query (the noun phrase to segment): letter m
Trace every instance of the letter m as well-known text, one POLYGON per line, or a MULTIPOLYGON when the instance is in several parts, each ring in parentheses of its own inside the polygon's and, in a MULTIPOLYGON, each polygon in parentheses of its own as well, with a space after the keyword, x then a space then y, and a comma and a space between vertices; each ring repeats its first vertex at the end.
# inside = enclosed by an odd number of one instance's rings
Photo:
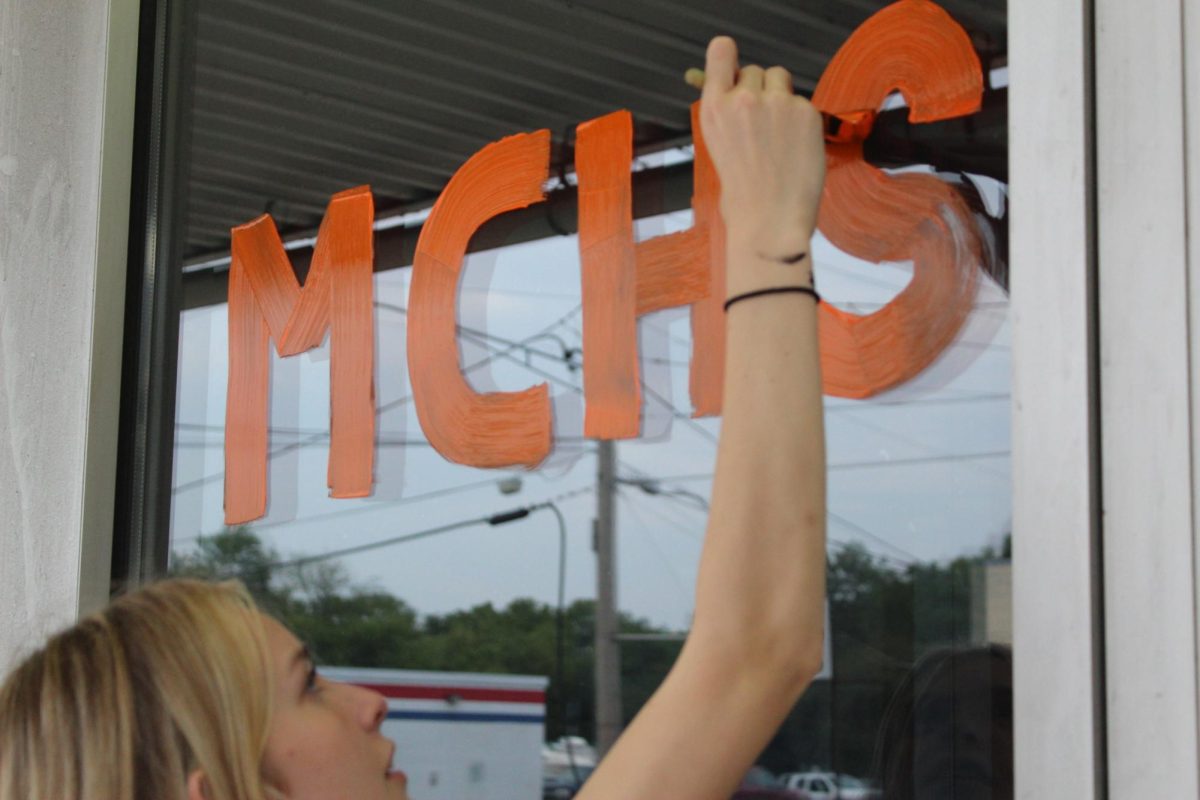
POLYGON ((375 412, 373 377, 374 362, 373 269, 373 201, 369 187, 362 186, 333 195, 319 230, 308 276, 301 288, 272 219, 267 214, 232 230, 228 317, 229 364, 225 438, 225 524, 232 525, 258 519, 266 514, 267 486, 269 390, 269 344, 272 339, 280 357, 299 354, 320 345, 328 331, 331 337, 330 382, 331 429, 327 480, 333 497, 361 497, 370 494, 373 468, 375 412))

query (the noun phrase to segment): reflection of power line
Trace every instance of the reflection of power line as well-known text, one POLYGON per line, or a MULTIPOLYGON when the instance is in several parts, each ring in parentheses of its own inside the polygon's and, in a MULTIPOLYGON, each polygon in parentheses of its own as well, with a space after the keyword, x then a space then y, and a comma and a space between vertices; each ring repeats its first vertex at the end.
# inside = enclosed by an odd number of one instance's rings
POLYGON ((832 471, 895 467, 952 462, 967 462, 978 459, 1006 458, 1011 456, 1011 451, 1004 450, 978 453, 937 455, 902 459, 889 459, 852 462, 846 462, 829 465, 828 469, 832 471))
MULTIPOLYGON (((483 338, 503 344, 513 349, 520 349, 528 355, 537 355, 558 362, 565 363, 569 370, 579 369, 579 364, 574 361, 574 357, 580 353, 579 349, 568 347, 562 340, 546 331, 538 333, 519 342, 507 339, 492 333, 475 329, 456 323, 455 327, 457 332, 461 334, 468 334, 477 338, 483 338), (528 343, 543 338, 550 338, 558 342, 563 350, 561 354, 553 354, 537 348, 530 347, 528 343)), ((395 312, 407 317, 407 308, 399 305, 381 302, 376 302, 374 307, 395 312)))
MULTIPOLYGON (((703 534, 684 526, 684 524, 669 516, 657 506, 648 504, 642 507, 651 513, 664 523, 697 541, 703 539, 703 534)), ((827 512, 831 520, 839 523, 895 551, 911 555, 884 539, 862 527, 832 512, 827 512)), ((906 567, 914 563, 916 557, 912 556, 912 560, 906 559, 901 559, 873 550, 867 550, 876 557, 902 567, 906 567)), ((826 534, 827 545, 843 550, 855 545, 851 542, 826 534)))
MULTIPOLYGON (((427 447, 431 446, 427 440, 405 439, 377 439, 374 443, 376 447, 384 448, 391 447, 427 447)), ((174 446, 179 449, 215 449, 224 447, 224 439, 212 441, 176 441, 174 446)), ((318 440, 299 442, 294 449, 302 449, 308 447, 325 447, 328 443, 328 435, 318 440)))
POLYGON ((493 337, 487 334, 476 333, 461 329, 460 334, 473 341, 479 346, 485 348, 492 355, 489 357, 501 358, 511 362, 524 369, 534 373, 554 384, 578 394, 582 394, 583 390, 577 385, 573 383, 512 356, 510 351, 493 349, 490 342, 493 337))
MULTIPOLYGON (((872 408, 915 407, 919 406, 923 407, 994 402, 1007 402, 1011 400, 1011 394, 1007 392, 977 392, 969 390, 959 390, 942 387, 936 397, 919 397, 907 399, 880 400, 876 399, 850 400, 831 396, 827 397, 825 413, 834 413, 872 408)), ((659 327, 658 331, 669 334, 672 340, 682 345, 691 346, 691 340, 677 337, 659 327)), ((582 334, 573 327, 564 325, 565 330, 582 342, 582 334)), ((695 419, 676 408, 674 412, 682 418, 695 422, 695 419)), ((690 366, 690 362, 669 361, 674 366, 690 366)), ((984 346, 979 343, 971 342, 959 342, 971 346, 984 346)), ((1000 349, 1011 350, 1009 346, 987 345, 1000 349)), ((976 306, 981 309, 991 304, 981 303, 976 306)), ((651 363, 654 359, 642 359, 651 363)))
POLYGON ((577 300, 581 297, 579 293, 556 293, 533 291, 526 291, 510 289, 501 289, 485 286, 470 286, 464 285, 459 287, 459 292, 467 292, 476 293, 519 296, 538 298, 543 300, 548 299, 577 300))
MULTIPOLYGON (((322 436, 328 438, 328 429, 296 428, 289 428, 269 426, 267 430, 269 434, 275 435, 300 437, 305 436, 322 436)), ((224 425, 218 425, 198 423, 176 422, 176 429, 181 430, 205 432, 218 432, 222 433, 226 430, 224 425)), ((382 436, 399 436, 403 434, 380 431, 377 435, 382 436)))
POLYGON ((904 566, 908 566, 920 560, 917 556, 901 548, 862 526, 838 514, 827 510, 829 520, 838 524, 886 547, 894 552, 901 554, 902 558, 898 559, 881 554, 880 557, 893 561, 897 561, 904 566))
POLYGON ((635 478, 618 478, 618 483, 636 486, 649 495, 655 495, 679 502, 694 510, 701 511, 706 514, 709 510, 709 502, 708 498, 681 487, 668 485, 666 480, 653 475, 622 460, 617 460, 620 467, 635 478))
MULTIPOLYGON (((363 544, 277 562, 267 565, 268 569, 277 569, 295 567, 394 546, 481 524, 497 526, 528 516, 531 511, 541 508, 553 508, 560 522, 560 530, 563 536, 560 554, 560 565, 565 563, 565 525, 561 513, 549 502, 534 505, 477 518, 463 520, 420 531, 363 544)), ((560 570, 559 588, 561 592, 563 571, 560 570)))
MULTIPOLYGON (((829 302, 836 302, 840 304, 854 305, 865 309, 878 310, 890 304, 893 301, 884 301, 838 300, 829 300, 829 302)), ((971 304, 973 310, 987 311, 1006 310, 1010 307, 1010 303, 1007 299, 1002 301, 985 301, 971 304)), ((823 290, 823 299, 825 299, 823 290)))
POLYGON ((485 516, 456 522, 412 533, 360 545, 273 563, 267 566, 272 569, 294 567, 347 556, 418 540, 464 528, 488 523, 490 518, 485 516))
POLYGON ((960 392, 950 389, 940 388, 937 396, 886 400, 875 399, 855 400, 840 398, 826 398, 826 413, 830 413, 848 410, 860 410, 868 408, 883 408, 903 406, 931 406, 965 404, 980 402, 1011 401, 1011 392, 972 392, 966 389, 960 392))
POLYGON ((639 488, 644 494, 685 503, 693 509, 707 513, 709 509, 709 503, 707 499, 694 492, 679 488, 665 487, 658 481, 652 478, 624 478, 618 477, 615 481, 619 484, 629 485, 639 488))
POLYGON ((1012 350, 1011 346, 1007 345, 997 344, 993 342, 981 342, 969 340, 957 340, 951 343, 950 347, 964 347, 977 349, 982 352, 993 353, 1007 353, 1011 354, 1012 350))
POLYGON ((637 321, 643 326, 668 338, 668 340, 678 345, 691 348, 693 341, 689 338, 683 338, 673 333, 669 329, 646 318, 642 317, 637 321))
MULTIPOLYGON (((433 447, 428 440, 418 439, 391 439, 381 438, 375 440, 374 445, 379 448, 400 447, 433 447)), ((175 447, 191 449, 208 448, 221 448, 225 445, 223 439, 212 441, 175 441, 175 447)), ((328 445, 329 435, 324 433, 321 437, 296 443, 294 449, 301 449, 307 447, 324 447, 328 445)), ((574 444, 595 441, 586 437, 555 436, 554 443, 570 443, 574 444)))
MULTIPOLYGON (((553 383, 579 394, 584 393, 581 388, 531 364, 525 363, 507 353, 496 353, 487 342, 494 338, 492 335, 460 328, 460 333, 492 352, 497 356, 507 359, 521 367, 538 375, 553 383)), ((709 441, 715 444, 718 438, 705 427, 677 408, 667 399, 644 383, 642 383, 642 388, 649 398, 659 404, 676 419, 682 422, 709 441)))
MULTIPOLYGON (((662 328, 649 322, 643 317, 638 320, 639 324, 649 327, 654 331, 664 335, 677 344, 691 348, 691 341, 677 336, 662 328)), ((666 365, 680 367, 690 367, 691 363, 687 361, 678 361, 667 358, 644 356, 639 356, 639 362, 644 363, 666 365)), ((572 334, 582 345, 583 337, 581 332, 569 326, 564 326, 565 330, 572 334)))
MULTIPOLYGON (((698 544, 702 543, 704 536, 704 530, 691 527, 677 519, 668 515, 661 509, 657 506, 652 504, 648 504, 643 508, 656 517, 662 522, 677 532, 682 534, 698 544)), ((621 493, 621 496, 628 498, 625 493, 621 493)))
MULTIPOLYGON (((1011 451, 990 451, 977 453, 932 455, 924 457, 886 459, 828 464, 827 471, 835 471, 909 466, 947 462, 966 462, 977 459, 1005 458, 1011 456, 1011 451)), ((660 477, 656 479, 663 482, 686 482, 713 479, 713 473, 695 473, 660 477)))
MULTIPOLYGON (((904 550, 865 528, 831 511, 826 511, 830 519, 867 537, 914 561, 918 560, 916 556, 904 550)), ((642 478, 636 481, 623 481, 635 485, 642 486, 646 484, 660 484, 679 480, 681 476, 665 477, 655 477, 627 464, 622 463, 623 468, 641 474, 642 478)), ((664 492, 663 497, 683 502, 684 498, 664 492)), ((682 476, 685 478, 690 477, 712 479, 712 474, 697 476, 682 476)), ((847 547, 845 543, 830 537, 830 541, 847 547)), ((697 511, 700 510, 689 503, 684 506, 697 511)), ((905 566, 913 562, 906 560, 898 562, 905 566)), ((887 556, 880 554, 880 557, 895 561, 887 556)), ((699 497, 693 493, 687 492, 693 497, 699 497)))
MULTIPOLYGON (((224 477, 225 471, 221 470, 197 479, 182 483, 172 488, 172 495, 177 494, 207 485, 224 477)), ((532 340, 564 324, 582 309, 581 303, 569 311, 553 323, 530 336, 527 340, 532 340)), ((385 412, 405 404, 411 400, 413 395, 409 394, 377 407, 375 413, 377 418, 385 412)), ((293 442, 269 451, 267 455, 268 461, 304 446, 305 442, 293 442)), ((464 373, 469 373, 484 366, 501 354, 494 353, 462 369, 464 373)), ((311 441, 318 440, 311 437, 311 441)))
MULTIPOLYGON (((251 528, 256 532, 278 527, 307 524, 336 517, 340 519, 348 516, 387 510, 412 503, 455 494, 497 484, 495 477, 471 483, 435 490, 390 501, 374 502, 366 504, 312 515, 304 518, 254 524, 251 528)), ((593 492, 595 487, 591 485, 568 491, 544 502, 560 503, 578 496, 593 492)), ((203 535, 178 539, 172 543, 186 543, 217 535, 218 533, 203 535)))
MULTIPOLYGON (((353 514, 392 508, 399 506, 476 489, 485 486, 495 486, 497 480, 493 478, 427 492, 391 501, 386 501, 314 515, 303 519, 261 523, 253 525, 253 530, 258 531, 291 524, 306 523, 337 516, 342 517, 353 514)), ((183 544, 195 541, 207 535, 202 535, 173 539, 172 544, 183 544)), ((214 533, 206 536, 218 535, 214 533)))
MULTIPOLYGON (((888 427, 862 419, 858 414, 842 415, 842 419, 847 419, 857 425, 876 432, 933 456, 942 456, 949 455, 921 442, 900 433, 888 427)), ((967 465, 975 470, 993 477, 1000 477, 1007 480, 1009 475, 999 473, 984 466, 976 463, 974 459, 967 460, 967 465)))
POLYGON ((660 557, 669 574, 687 603, 691 596, 682 578, 676 571, 673 563, 659 544, 654 534, 654 528, 646 523, 639 513, 635 504, 628 493, 618 488, 617 495, 619 500, 624 501, 624 506, 646 532, 644 539, 660 557))
POLYGON ((713 444, 718 443, 718 437, 690 416, 677 408, 669 401, 643 382, 642 388, 647 395, 668 410, 674 418, 682 422, 713 444))

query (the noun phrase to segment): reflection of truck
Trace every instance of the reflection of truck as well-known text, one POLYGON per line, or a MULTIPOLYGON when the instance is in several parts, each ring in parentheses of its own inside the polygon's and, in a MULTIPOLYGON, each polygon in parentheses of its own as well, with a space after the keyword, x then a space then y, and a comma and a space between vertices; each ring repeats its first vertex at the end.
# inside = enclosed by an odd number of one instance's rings
POLYGON ((546 677, 466 673, 340 668, 322 668, 321 673, 327 678, 372 688, 387 697, 389 711, 382 731, 398 746, 394 765, 408 773, 410 795, 421 800, 528 800, 541 796, 546 677))

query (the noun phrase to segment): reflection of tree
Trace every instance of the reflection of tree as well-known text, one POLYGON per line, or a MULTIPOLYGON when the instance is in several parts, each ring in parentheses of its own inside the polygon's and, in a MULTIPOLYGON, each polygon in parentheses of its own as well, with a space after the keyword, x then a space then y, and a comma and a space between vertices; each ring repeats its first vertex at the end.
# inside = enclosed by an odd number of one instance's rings
MULTIPOLYGON (((389 593, 355 585, 338 563, 317 562, 279 569, 270 567, 282 559, 244 526, 200 541, 197 553, 175 558, 172 573, 212 578, 240 578, 265 609, 282 620, 311 646, 322 664, 345 666, 555 675, 555 608, 529 599, 519 599, 500 609, 488 603, 447 614, 420 616, 410 605, 389 593)), ((982 562, 1009 556, 1007 541, 1001 553, 990 550, 945 564, 925 563, 896 568, 858 545, 845 546, 829 559, 828 586, 835 681, 818 680, 802 698, 760 760, 771 769, 782 771, 818 766, 860 776, 870 773, 878 728, 890 698, 911 666, 929 649, 970 643, 972 569, 982 562)), ((560 686, 550 685, 546 734, 551 738, 567 733, 593 735, 593 602, 580 600, 565 608, 565 726, 557 716, 560 686)), ((639 641, 622 645, 622 690, 625 718, 630 720, 665 676, 679 651, 679 642, 639 641)), ((622 633, 661 633, 647 622, 621 614, 622 633)))
POLYGON ((780 772, 817 766, 859 776, 871 774, 879 725, 897 687, 921 655, 933 649, 970 643, 972 573, 981 563, 1009 556, 1008 541, 1000 553, 988 548, 975 557, 956 559, 948 563, 915 563, 899 568, 873 556, 862 545, 849 545, 830 557, 827 574, 834 680, 818 680, 804 695, 764 754, 761 763, 780 772))
MULTIPOLYGON (((389 593, 355 585, 338 563, 317 562, 279 569, 270 567, 281 560, 279 554, 264 545, 251 530, 241 527, 199 541, 196 553, 174 557, 171 574, 219 579, 236 578, 244 582, 262 607, 287 625, 312 648, 319 661, 327 665, 545 675, 555 676, 555 608, 529 599, 517 599, 501 610, 488 603, 447 614, 420 616, 405 602, 389 593)), ((547 736, 553 739, 565 733, 593 736, 593 652, 594 602, 577 600, 565 609, 565 726, 557 715, 560 688, 552 683, 547 700, 547 736)), ((637 642, 622 648, 623 697, 627 719, 642 705, 673 663, 680 644, 668 642, 637 642)), ((663 633, 645 621, 621 614, 620 627, 623 633, 663 633)))

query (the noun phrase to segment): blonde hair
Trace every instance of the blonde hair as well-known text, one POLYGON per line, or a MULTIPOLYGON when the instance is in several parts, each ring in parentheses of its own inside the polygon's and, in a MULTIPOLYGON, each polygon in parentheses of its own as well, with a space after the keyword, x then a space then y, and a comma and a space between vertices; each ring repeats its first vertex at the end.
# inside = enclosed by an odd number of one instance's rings
POLYGON ((271 712, 272 679, 262 617, 242 584, 176 579, 153 584, 129 594, 56 636, 14 670, 0 689, 0 800, 172 800, 186 797, 188 775, 198 768, 205 775, 205 795, 211 800, 267 800, 272 794, 261 777, 261 764, 271 712))

